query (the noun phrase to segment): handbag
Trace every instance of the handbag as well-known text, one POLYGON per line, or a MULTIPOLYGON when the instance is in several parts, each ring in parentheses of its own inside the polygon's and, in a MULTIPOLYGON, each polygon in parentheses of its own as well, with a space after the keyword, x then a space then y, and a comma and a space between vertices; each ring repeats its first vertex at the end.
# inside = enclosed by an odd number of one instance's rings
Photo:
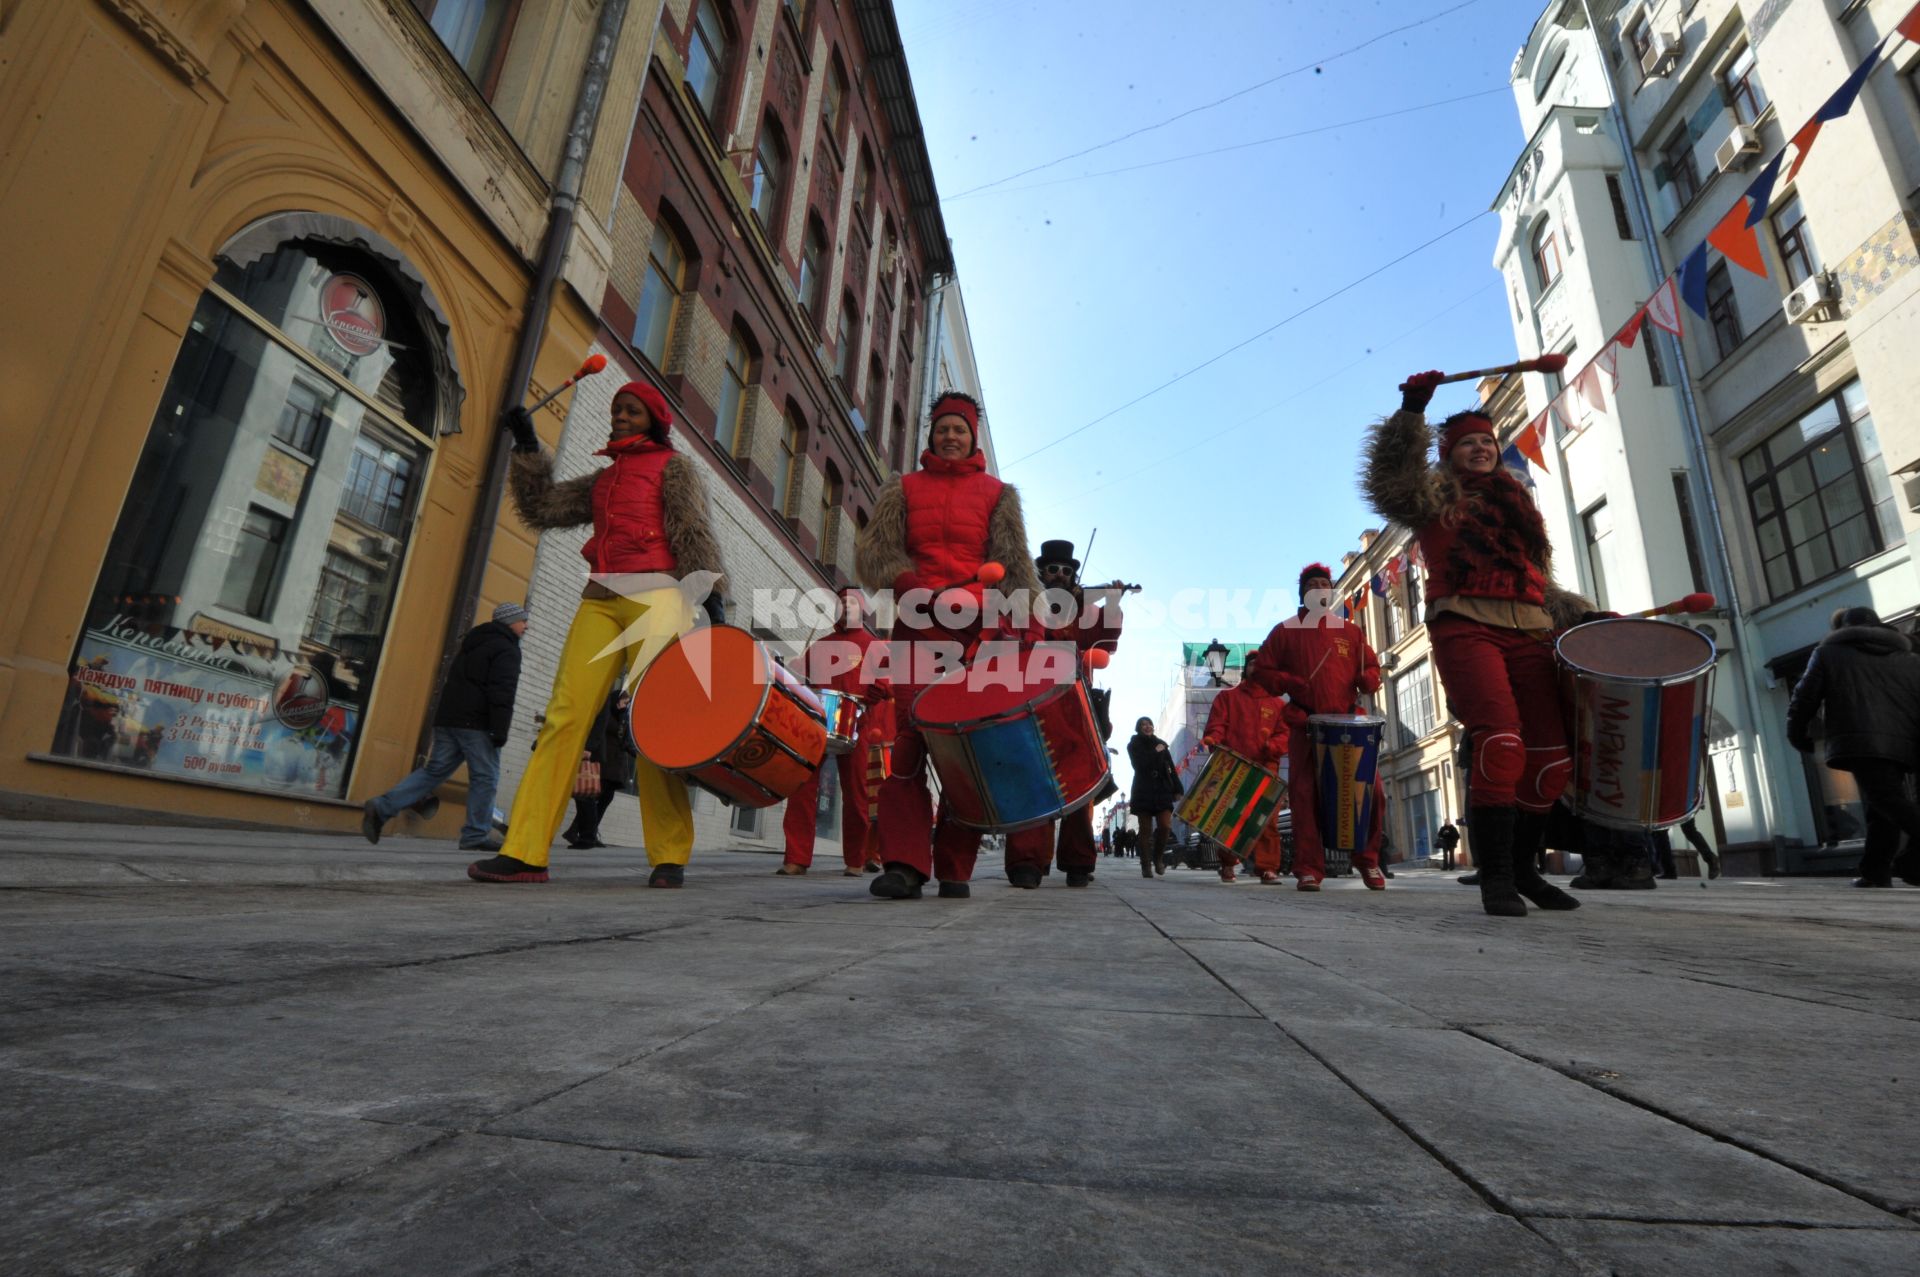
POLYGON ((576 796, 598 796, 601 790, 601 768, 599 763, 588 757, 581 762, 573 791, 576 796))

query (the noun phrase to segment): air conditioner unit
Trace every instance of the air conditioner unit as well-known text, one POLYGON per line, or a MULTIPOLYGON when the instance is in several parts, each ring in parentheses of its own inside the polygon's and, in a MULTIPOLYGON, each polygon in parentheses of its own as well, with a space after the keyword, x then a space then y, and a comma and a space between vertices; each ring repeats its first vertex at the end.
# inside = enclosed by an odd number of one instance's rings
POLYGON ((1672 36, 1664 33, 1655 33, 1651 37, 1648 49, 1641 59, 1643 74, 1649 78, 1665 76, 1677 66, 1681 52, 1680 42, 1672 36))
POLYGON ((1715 161, 1718 172, 1724 173, 1735 168, 1745 168, 1751 157, 1757 156, 1761 148, 1760 140, 1755 130, 1748 125, 1736 125, 1715 151, 1715 161))
POLYGON ((1819 271, 1796 288, 1786 298, 1783 309, 1789 323, 1800 324, 1837 316, 1840 293, 1838 281, 1830 271, 1819 271))

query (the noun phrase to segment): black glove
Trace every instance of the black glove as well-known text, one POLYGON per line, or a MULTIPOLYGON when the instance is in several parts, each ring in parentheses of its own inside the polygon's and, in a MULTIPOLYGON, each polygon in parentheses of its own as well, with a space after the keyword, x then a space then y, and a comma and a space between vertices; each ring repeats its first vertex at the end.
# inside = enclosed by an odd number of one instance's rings
POLYGON ((725 603, 718 590, 716 590, 709 593, 702 605, 710 623, 717 626, 726 624, 725 603))
POLYGON ((533 453, 539 450, 539 441, 532 416, 524 407, 516 407, 503 414, 501 420, 502 426, 510 432, 514 440, 514 452, 533 453))
POLYGON ((1444 373, 1434 370, 1413 375, 1400 385, 1403 411, 1423 412, 1430 403, 1437 387, 1445 377, 1444 373))

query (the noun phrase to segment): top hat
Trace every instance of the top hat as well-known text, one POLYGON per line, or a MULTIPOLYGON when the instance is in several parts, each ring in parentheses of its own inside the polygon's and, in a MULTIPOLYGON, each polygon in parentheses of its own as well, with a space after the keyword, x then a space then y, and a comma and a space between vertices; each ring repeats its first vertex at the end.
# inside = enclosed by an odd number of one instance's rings
POLYGON ((1065 540, 1047 540, 1042 543, 1041 550, 1035 561, 1037 567, 1050 562, 1067 564, 1077 573, 1081 562, 1073 556, 1073 542, 1065 540))

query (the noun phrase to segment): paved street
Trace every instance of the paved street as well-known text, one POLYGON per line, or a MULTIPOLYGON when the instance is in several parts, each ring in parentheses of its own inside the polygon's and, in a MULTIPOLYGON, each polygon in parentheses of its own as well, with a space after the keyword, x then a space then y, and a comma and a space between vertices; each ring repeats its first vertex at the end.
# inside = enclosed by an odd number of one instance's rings
POLYGON ((879 902, 829 864, 804 880, 774 879, 770 857, 730 852, 698 858, 681 893, 646 891, 638 852, 564 853, 547 887, 478 887, 459 876, 466 857, 442 843, 19 822, 0 827, 7 976, 0 1050, 11 1186, 0 1241, 8 1273, 1738 1273, 1920 1272, 1920 890, 1853 892, 1841 880, 1682 882, 1648 893, 1593 896, 1579 913, 1496 922, 1450 876, 1404 874, 1380 897, 1345 879, 1317 898, 1180 871, 1145 883, 1130 863, 1104 862, 1093 890, 1011 891, 987 864, 971 901, 879 902))

